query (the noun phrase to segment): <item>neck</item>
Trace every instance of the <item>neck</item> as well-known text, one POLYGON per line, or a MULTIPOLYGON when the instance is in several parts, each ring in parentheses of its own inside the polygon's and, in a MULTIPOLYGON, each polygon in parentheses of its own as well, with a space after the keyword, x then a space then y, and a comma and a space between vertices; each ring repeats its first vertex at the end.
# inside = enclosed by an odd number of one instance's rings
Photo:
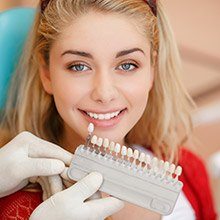
POLYGON ((72 153, 74 153, 77 147, 82 144, 85 144, 85 140, 76 133, 70 129, 68 128, 66 128, 64 134, 63 138, 61 142, 62 147, 66 150, 72 153))

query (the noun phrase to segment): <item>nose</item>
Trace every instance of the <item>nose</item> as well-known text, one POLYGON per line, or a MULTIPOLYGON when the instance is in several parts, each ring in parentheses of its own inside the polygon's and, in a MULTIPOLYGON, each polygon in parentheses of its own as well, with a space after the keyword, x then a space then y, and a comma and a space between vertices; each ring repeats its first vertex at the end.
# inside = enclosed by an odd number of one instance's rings
POLYGON ((106 73, 101 72, 103 73, 99 73, 95 74, 93 82, 93 84, 92 99, 96 102, 106 104, 113 101, 117 98, 118 94, 118 90, 113 78, 110 73, 104 72, 106 73))

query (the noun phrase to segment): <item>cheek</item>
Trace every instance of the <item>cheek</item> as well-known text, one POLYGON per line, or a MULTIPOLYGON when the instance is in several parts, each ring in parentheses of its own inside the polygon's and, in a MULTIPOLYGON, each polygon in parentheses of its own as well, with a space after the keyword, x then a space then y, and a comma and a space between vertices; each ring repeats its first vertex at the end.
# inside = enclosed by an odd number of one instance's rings
POLYGON ((141 106, 146 106, 147 101, 149 92, 151 87, 150 76, 150 74, 146 74, 146 72, 142 72, 138 77, 133 78, 133 79, 128 81, 128 84, 123 88, 127 90, 126 91, 128 100, 129 100, 134 104, 140 107, 141 106))
POLYGON ((133 117, 133 121, 136 122, 140 119, 147 105, 148 98, 150 89, 151 87, 150 74, 146 74, 146 72, 144 73, 142 73, 141 76, 136 78, 132 80, 132 84, 131 81, 128 86, 127 84, 127 91, 126 89, 127 99, 129 100, 133 117))
POLYGON ((58 108, 74 108, 74 107, 79 101, 87 92, 83 85, 76 80, 75 80, 71 77, 71 73, 69 76, 67 73, 63 73, 63 75, 55 73, 54 72, 54 77, 52 77, 52 81, 53 93, 55 101, 56 104, 58 108))

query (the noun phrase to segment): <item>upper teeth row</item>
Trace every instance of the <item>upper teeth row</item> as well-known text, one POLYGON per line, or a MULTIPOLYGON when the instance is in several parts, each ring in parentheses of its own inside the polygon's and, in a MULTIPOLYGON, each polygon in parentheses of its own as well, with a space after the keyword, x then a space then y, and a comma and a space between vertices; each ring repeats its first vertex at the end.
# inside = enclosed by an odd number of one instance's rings
POLYGON ((116 112, 104 114, 98 114, 90 112, 87 112, 88 115, 93 118, 101 120, 107 119, 107 120, 112 118, 116 116, 120 113, 120 111, 116 111, 116 112))

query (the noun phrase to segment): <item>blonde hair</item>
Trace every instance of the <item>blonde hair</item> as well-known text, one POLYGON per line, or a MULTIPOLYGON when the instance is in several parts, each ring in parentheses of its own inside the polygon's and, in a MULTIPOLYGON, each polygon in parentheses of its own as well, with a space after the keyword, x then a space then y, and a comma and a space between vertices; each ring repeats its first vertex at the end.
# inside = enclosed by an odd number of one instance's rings
POLYGON ((39 60, 41 56, 45 63, 49 66, 49 52, 52 44, 63 30, 75 18, 91 10, 102 13, 114 13, 126 16, 137 20, 143 31, 151 45, 151 56, 156 50, 157 54, 156 58, 152 58, 152 64, 155 70, 155 79, 153 87, 150 92, 149 97, 148 104, 142 117, 126 136, 125 139, 127 144, 140 144, 146 147, 151 146, 155 154, 159 157, 163 157, 173 160, 182 142, 178 131, 182 127, 186 138, 190 133, 191 125, 190 110, 193 104, 192 100, 187 93, 179 80, 180 64, 178 52, 171 29, 160 3, 157 6, 157 17, 154 16, 149 6, 142 0, 59 0, 50 2, 43 13, 37 13, 32 33, 31 33, 21 60, 13 80, 3 121, 3 127, 8 131, 10 139, 22 131, 26 130, 46 140, 59 144, 63 129, 63 122, 56 109, 53 98, 44 91, 39 75, 39 60))

